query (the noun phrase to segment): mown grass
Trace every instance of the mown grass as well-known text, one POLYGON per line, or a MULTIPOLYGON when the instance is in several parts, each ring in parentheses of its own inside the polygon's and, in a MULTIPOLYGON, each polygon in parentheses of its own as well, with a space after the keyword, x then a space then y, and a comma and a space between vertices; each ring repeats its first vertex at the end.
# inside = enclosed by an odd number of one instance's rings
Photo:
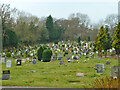
POLYGON ((12 62, 12 67, 10 68, 6 68, 6 63, 3 63, 2 66, 2 70, 7 70, 9 69, 11 73, 10 75, 11 79, 7 80, 2 80, 2 85, 5 86, 29 86, 46 87, 55 87, 72 88, 92 88, 90 85, 91 82, 97 78, 103 78, 107 76, 110 76, 110 67, 116 65, 118 65, 118 60, 116 60, 113 58, 102 58, 101 61, 98 61, 97 58, 93 58, 87 59, 83 56, 80 58, 79 59, 79 63, 68 63, 64 56, 63 61, 64 61, 64 65, 59 65, 59 60, 53 61, 52 63, 48 62, 43 62, 39 61, 38 60, 36 64, 29 63, 29 62, 24 63, 23 62, 21 66, 16 66, 15 60, 11 58, 12 62), (95 68, 95 64, 103 64, 105 65, 105 69, 103 73, 101 74, 96 74, 95 71, 94 66, 95 68), (85 73, 85 77, 76 77, 76 72, 85 73), (111 63, 110 65, 106 65, 105 63, 106 61, 110 61, 111 63), (27 73, 27 72, 31 70, 35 70, 37 72, 33 72, 27 73), (84 60, 88 61, 86 62, 88 63, 84 63, 84 60), (78 81, 76 82, 74 82, 74 81, 78 81), (72 80, 73 82, 72 84, 72 80))

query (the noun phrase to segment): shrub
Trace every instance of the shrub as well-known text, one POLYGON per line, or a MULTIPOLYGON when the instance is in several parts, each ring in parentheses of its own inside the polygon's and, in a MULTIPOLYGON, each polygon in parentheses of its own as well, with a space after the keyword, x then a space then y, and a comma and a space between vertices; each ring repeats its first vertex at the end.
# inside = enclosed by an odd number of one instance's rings
POLYGON ((43 62, 49 62, 51 60, 52 52, 52 51, 47 49, 45 50, 44 50, 42 55, 43 59, 43 62))
POLYGON ((43 51, 43 47, 42 46, 38 49, 37 54, 38 60, 41 61, 43 51))
POLYGON ((118 88, 118 82, 120 79, 119 78, 115 79, 112 78, 110 77, 111 78, 107 77, 105 78, 103 78, 97 79, 90 84, 93 88, 109 88, 107 89, 112 88, 118 88))
POLYGON ((6 57, 11 57, 11 53, 9 52, 7 52, 6 55, 6 57))
POLYGON ((54 44, 58 44, 58 43, 57 39, 55 42, 54 40, 54 44))

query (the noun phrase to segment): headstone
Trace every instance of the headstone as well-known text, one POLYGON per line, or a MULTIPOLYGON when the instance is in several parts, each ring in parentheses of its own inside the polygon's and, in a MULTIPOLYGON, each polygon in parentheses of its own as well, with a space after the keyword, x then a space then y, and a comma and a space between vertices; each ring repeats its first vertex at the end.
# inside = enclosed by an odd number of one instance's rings
POLYGON ((5 63, 5 57, 1 57, 1 62, 4 63, 5 63))
POLYGON ((65 61, 60 61, 60 65, 62 65, 64 62, 65 61))
POLYGON ((110 74, 111 72, 110 76, 114 78, 118 78, 119 74, 119 71, 120 67, 116 66, 112 66, 114 67, 110 67, 110 74))
POLYGON ((8 60, 6 63, 6 67, 11 67, 11 60, 8 60))
POLYGON ((61 60, 62 57, 58 57, 58 60, 61 60))
POLYGON ((10 77, 10 70, 3 70, 2 80, 8 80, 10 77))
POLYGON ((104 63, 107 65, 110 65, 110 62, 108 61, 104 63))
POLYGON ((21 59, 17 59, 17 66, 20 66, 21 64, 21 59))
POLYGON ((84 77, 84 73, 76 73, 76 76, 79 77, 84 77))
POLYGON ((102 73, 104 69, 104 64, 96 64, 95 67, 96 70, 94 70, 98 73, 102 73))
POLYGON ((100 58, 96 59, 99 61, 102 59, 100 58))
POLYGON ((32 64, 36 64, 36 59, 32 59, 32 64))

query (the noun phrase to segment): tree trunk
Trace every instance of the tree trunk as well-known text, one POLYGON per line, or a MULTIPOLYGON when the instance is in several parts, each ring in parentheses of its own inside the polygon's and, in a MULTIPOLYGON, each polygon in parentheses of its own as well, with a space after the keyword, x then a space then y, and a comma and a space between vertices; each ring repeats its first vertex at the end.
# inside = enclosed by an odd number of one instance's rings
POLYGON ((107 56, 107 50, 105 50, 105 59, 107 56))

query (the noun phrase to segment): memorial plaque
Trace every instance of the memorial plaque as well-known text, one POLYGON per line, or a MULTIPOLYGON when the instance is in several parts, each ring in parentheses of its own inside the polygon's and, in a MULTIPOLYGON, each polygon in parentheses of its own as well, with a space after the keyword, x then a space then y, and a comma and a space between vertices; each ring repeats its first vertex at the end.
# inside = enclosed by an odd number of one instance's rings
POLYGON ((36 59, 32 59, 32 64, 36 64, 36 59))
POLYGON ((21 59, 17 59, 17 66, 20 66, 21 64, 21 59))
POLYGON ((104 64, 96 64, 95 67, 96 70, 94 70, 98 73, 102 73, 104 69, 104 64))
POLYGON ((10 77, 10 70, 3 70, 2 80, 8 80, 10 77))
POLYGON ((8 60, 6 63, 6 67, 11 67, 11 60, 8 60))
POLYGON ((76 76, 79 77, 84 77, 84 73, 76 73, 76 76))

